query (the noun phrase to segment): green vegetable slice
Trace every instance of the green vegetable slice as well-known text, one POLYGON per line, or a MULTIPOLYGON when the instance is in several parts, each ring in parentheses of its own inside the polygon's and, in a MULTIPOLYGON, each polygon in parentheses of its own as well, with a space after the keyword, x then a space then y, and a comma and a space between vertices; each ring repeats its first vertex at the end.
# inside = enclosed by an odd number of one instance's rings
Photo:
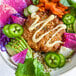
POLYGON ((59 67, 60 68, 64 66, 66 61, 65 57, 61 54, 59 54, 61 61, 59 67))
POLYGON ((35 76, 50 76, 50 73, 48 72, 44 72, 44 67, 42 63, 41 65, 40 61, 39 63, 37 59, 38 58, 34 59, 33 63, 35 68, 35 76))
POLYGON ((32 0, 33 4, 35 5, 39 4, 39 0, 32 0))
POLYGON ((60 54, 64 55, 65 58, 69 58, 73 55, 74 51, 71 49, 67 48, 63 46, 62 45, 59 51, 59 55, 60 54))
POLYGON ((50 53, 47 53, 45 57, 45 61, 48 66, 52 68, 55 68, 59 66, 60 62, 60 58, 58 54, 52 52, 48 52, 50 53))
POLYGON ((73 33, 74 32, 73 29, 73 25, 71 24, 69 25, 67 25, 67 32, 69 33, 73 33))
POLYGON ((76 8, 76 0, 67 0, 71 6, 72 7, 76 8))
POLYGON ((13 37, 10 33, 8 29, 10 25, 11 24, 8 24, 3 27, 3 32, 7 37, 12 38, 13 37))
POLYGON ((60 3, 64 5, 65 6, 71 7, 70 6, 70 5, 68 1, 66 0, 60 0, 60 3))
POLYGON ((26 59, 31 58, 32 58, 32 50, 28 44, 24 39, 25 38, 21 37, 20 38, 24 43, 25 45, 28 49, 26 56, 26 59))
POLYGON ((24 64, 19 63, 15 74, 17 76, 35 76, 34 70, 33 59, 26 59, 24 64))
POLYGON ((45 72, 44 69, 43 65, 39 62, 37 61, 39 60, 35 59, 29 58, 30 59, 26 59, 24 64, 19 63, 15 74, 17 76, 50 76, 50 73, 49 72, 45 72))
POLYGON ((69 25, 73 23, 74 23, 75 19, 75 17, 70 14, 65 14, 67 15, 64 15, 62 19, 65 24, 69 25))
POLYGON ((14 36, 12 37, 20 37, 23 33, 23 27, 21 25, 17 24, 11 24, 9 27, 9 31, 11 34, 12 35, 14 36))
POLYGON ((10 46, 9 44, 5 46, 7 50, 7 52, 10 53, 8 54, 12 56, 16 54, 17 54, 17 52, 18 50, 12 47, 11 48, 11 44, 10 46))
POLYGON ((26 17, 30 15, 27 10, 27 8, 25 8, 24 11, 24 16, 26 17))
POLYGON ((70 14, 74 16, 75 18, 76 16, 76 8, 70 8, 70 14))
POLYGON ((76 34, 76 19, 73 25, 73 29, 76 34))
POLYGON ((31 14, 37 11, 38 11, 39 8, 37 6, 31 5, 27 7, 27 12, 28 10, 29 14, 31 14))

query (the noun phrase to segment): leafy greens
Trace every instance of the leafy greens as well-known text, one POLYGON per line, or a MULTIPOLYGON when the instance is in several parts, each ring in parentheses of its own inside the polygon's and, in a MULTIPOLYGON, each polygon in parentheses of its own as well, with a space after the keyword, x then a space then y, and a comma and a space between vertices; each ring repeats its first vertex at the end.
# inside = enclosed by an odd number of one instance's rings
POLYGON ((44 68, 42 64, 41 63, 36 60, 38 59, 35 59, 33 63, 35 68, 35 76, 49 76, 51 75, 47 72, 44 72, 44 68))
POLYGON ((45 72, 44 73, 44 68, 42 64, 41 63, 36 60, 38 59, 34 59, 31 58, 27 59, 26 59, 24 64, 20 64, 22 63, 18 64, 17 70, 15 74, 17 76, 50 76, 50 73, 48 72, 49 73, 45 72))
POLYGON ((34 71, 33 59, 26 59, 26 62, 23 64, 19 63, 15 74, 17 76, 35 76, 34 71))
POLYGON ((76 17, 76 8, 71 8, 70 11, 71 14, 76 17))
POLYGON ((71 7, 70 6, 70 5, 67 0, 60 0, 60 3, 64 5, 65 6, 71 7))

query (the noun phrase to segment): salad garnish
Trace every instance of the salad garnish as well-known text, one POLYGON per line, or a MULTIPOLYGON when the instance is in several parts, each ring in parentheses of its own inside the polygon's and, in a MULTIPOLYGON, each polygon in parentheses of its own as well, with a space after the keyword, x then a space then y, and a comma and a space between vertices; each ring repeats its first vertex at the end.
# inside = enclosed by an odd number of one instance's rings
POLYGON ((3 33, 8 37, 10 38, 19 37, 23 34, 23 27, 21 25, 17 24, 8 24, 6 25, 5 25, 3 29, 3 33))
POLYGON ((76 33, 76 19, 73 25, 73 27, 74 33, 76 33))
POLYGON ((15 54, 15 55, 11 57, 11 61, 15 64, 17 65, 19 63, 25 64, 24 63, 26 57, 27 51, 29 49, 26 49, 20 52, 21 53, 15 54))
POLYGON ((58 54, 51 52, 50 52, 46 54, 45 59, 46 63, 49 67, 54 68, 58 67, 60 63, 60 56, 58 54))
POLYGON ((39 0, 32 0, 33 4, 35 5, 39 4, 39 0))
POLYGON ((37 6, 32 5, 28 6, 28 7, 24 9, 24 13, 25 17, 26 17, 35 12, 38 11, 39 8, 37 6))
POLYGON ((64 46, 61 46, 60 51, 59 49, 59 54, 62 54, 65 58, 69 58, 73 55, 74 51, 74 50, 71 49, 64 46))
POLYGON ((70 24, 74 23, 75 19, 75 17, 70 14, 67 14, 63 16, 63 21, 66 25, 70 25, 70 24))

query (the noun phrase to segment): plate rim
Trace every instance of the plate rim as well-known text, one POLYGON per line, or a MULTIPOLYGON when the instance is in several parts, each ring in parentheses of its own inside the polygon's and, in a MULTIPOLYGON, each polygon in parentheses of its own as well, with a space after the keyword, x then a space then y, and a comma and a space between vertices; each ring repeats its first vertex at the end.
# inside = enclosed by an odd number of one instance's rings
MULTIPOLYGON (((17 67, 17 66, 10 62, 11 61, 6 60, 4 56, 3 57, 3 53, 6 53, 8 55, 6 51, 4 52, 1 51, 1 48, 0 50, 0 54, 5 63, 12 69, 15 71, 16 71, 17 67)), ((57 75, 55 76, 57 76, 61 75, 70 71, 74 68, 76 67, 76 65, 71 66, 73 67, 68 67, 70 68, 65 71, 67 72, 63 71, 64 72, 60 71, 62 72, 57 75)), ((50 74, 52 73, 51 71, 50 74)), ((52 76, 54 76, 53 74, 52 76)), ((10 56, 9 55, 9 57, 10 57, 10 56)))

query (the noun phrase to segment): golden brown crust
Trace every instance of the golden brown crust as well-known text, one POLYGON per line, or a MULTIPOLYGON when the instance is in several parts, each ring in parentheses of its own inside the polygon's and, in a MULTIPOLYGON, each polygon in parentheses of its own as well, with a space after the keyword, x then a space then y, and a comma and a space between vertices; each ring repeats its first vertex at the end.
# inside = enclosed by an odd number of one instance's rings
MULTIPOLYGON (((29 16, 25 23, 24 28, 24 32, 23 37, 27 42, 32 49, 36 51, 44 51, 42 52, 56 51, 60 46, 60 42, 59 44, 55 44, 53 47, 49 47, 45 46, 46 42, 50 39, 48 38, 52 38, 51 37, 57 30, 51 32, 45 36, 37 43, 33 42, 32 39, 33 35, 42 25, 38 27, 31 32, 28 30, 28 29, 34 21, 35 20, 32 20, 30 16, 29 16)), ((38 38, 39 36, 50 30, 54 28, 59 24, 60 24, 64 23, 57 18, 54 19, 54 20, 50 22, 38 33, 36 37, 38 38)), ((62 36, 65 31, 66 30, 61 30, 50 42, 50 43, 54 43, 53 42, 58 40, 62 40, 62 36)), ((43 20, 47 19, 49 16, 47 13, 41 12, 36 13, 39 15, 41 19, 40 20, 40 21, 43 20)))

